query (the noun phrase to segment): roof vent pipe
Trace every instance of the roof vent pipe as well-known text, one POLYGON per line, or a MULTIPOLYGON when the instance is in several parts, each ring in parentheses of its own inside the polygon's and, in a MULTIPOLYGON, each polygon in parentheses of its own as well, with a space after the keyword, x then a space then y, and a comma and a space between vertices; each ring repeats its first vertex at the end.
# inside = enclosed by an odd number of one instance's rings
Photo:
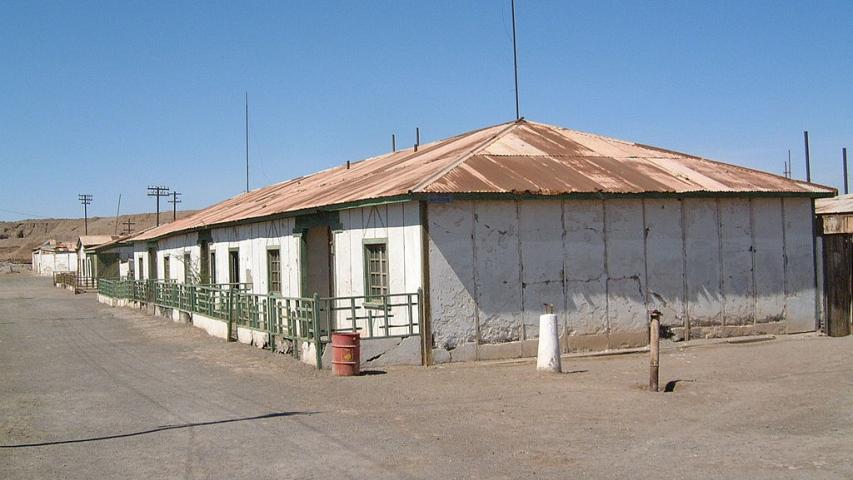
POLYGON ((847 147, 842 148, 843 166, 843 173, 844 177, 843 181, 844 189, 844 195, 848 194, 848 172, 847 151, 847 147))
POLYGON ((414 151, 417 152, 420 142, 419 127, 416 127, 416 141, 414 147, 414 151))
POLYGON ((391 138, 392 148, 392 152, 396 152, 396 135, 392 133, 391 138))
POLYGON ((346 169, 349 170, 350 168, 350 163, 349 159, 346 163, 346 169))

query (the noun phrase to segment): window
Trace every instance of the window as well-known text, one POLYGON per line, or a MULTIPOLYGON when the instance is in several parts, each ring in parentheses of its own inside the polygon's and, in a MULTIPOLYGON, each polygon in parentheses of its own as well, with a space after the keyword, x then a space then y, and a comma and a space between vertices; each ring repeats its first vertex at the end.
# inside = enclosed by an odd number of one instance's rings
POLYGON ((230 250, 229 253, 229 283, 233 283, 235 284, 240 282, 239 267, 239 250, 230 250))
POLYGON ((216 284, 216 257, 215 252, 210 252, 209 275, 209 284, 216 284))
POLYGON ((268 293, 281 293, 281 274, 280 251, 277 247, 276 249, 267 250, 267 261, 268 283, 268 293))
POLYGON ((385 242, 366 241, 365 248, 365 269, 366 283, 365 288, 368 303, 377 303, 381 304, 384 300, 380 297, 389 293, 387 250, 385 242))
POLYGON ((192 258, 190 252, 185 252, 183 256, 184 276, 184 283, 186 284, 195 283, 193 276, 192 265, 192 258))
POLYGON ((166 282, 170 279, 170 258, 168 255, 164 255, 163 260, 163 277, 166 282))

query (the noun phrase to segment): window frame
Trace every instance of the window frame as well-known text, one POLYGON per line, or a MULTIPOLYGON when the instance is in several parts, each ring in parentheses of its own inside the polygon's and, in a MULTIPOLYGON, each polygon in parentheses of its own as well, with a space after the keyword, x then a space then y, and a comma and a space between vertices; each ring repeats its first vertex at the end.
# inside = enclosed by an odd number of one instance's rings
POLYGON ((364 307, 372 309, 390 309, 386 302, 382 300, 381 296, 390 294, 390 273, 388 257, 388 243, 387 238, 371 238, 362 240, 363 248, 364 296, 364 307), (371 270, 371 256, 372 250, 378 247, 382 247, 382 255, 377 259, 380 271, 376 272, 371 270), (379 275, 380 280, 384 278, 384 282, 380 281, 380 285, 374 286, 371 281, 372 275, 379 275), (375 294, 373 291, 374 287, 384 291, 384 293, 375 294), (373 296, 378 294, 379 298, 373 296))
POLYGON ((212 285, 216 285, 217 282, 216 277, 217 270, 216 267, 216 253, 215 249, 211 249, 209 253, 209 277, 208 282, 212 285))
POLYGON ((279 246, 269 246, 266 248, 267 286, 267 292, 271 294, 283 295, 282 288, 283 284, 282 280, 281 247, 279 246), (275 257, 275 263, 277 263, 276 274, 273 276, 273 257, 275 257))
POLYGON ((162 255, 163 261, 163 280, 166 282, 170 281, 170 255, 166 254, 162 255))
POLYGON ((184 278, 183 283, 188 284, 194 283, 190 280, 192 280, 192 252, 188 250, 183 253, 184 278))

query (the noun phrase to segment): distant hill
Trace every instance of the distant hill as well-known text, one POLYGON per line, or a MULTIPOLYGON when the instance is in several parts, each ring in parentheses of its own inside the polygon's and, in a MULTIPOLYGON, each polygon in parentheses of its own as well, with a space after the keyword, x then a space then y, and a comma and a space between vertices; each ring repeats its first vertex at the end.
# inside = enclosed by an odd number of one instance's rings
MULTIPOLYGON (((84 234, 84 221, 81 217, 74 219, 31 219, 15 221, 0 222, 0 261, 8 261, 26 263, 30 263, 32 249, 49 239, 65 242, 76 242, 77 238, 84 234)), ((135 232, 155 225, 157 216, 153 213, 123 215, 119 217, 118 233, 125 232, 123 223, 129 219, 136 224, 131 227, 135 232)), ((116 232, 116 217, 91 217, 88 222, 88 233, 92 235, 110 235, 116 232)), ((160 214, 161 223, 166 223, 172 220, 172 214, 169 212, 160 214)), ((194 211, 181 211, 176 214, 180 218, 190 215, 194 211)))

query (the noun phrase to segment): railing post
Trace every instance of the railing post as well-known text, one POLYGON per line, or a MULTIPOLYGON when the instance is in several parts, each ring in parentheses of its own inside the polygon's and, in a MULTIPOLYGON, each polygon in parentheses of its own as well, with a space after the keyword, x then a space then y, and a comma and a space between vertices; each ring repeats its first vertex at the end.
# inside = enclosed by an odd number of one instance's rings
POLYGON ((316 364, 317 369, 322 369, 322 352, 319 320, 320 312, 320 298, 318 293, 314 293, 313 298, 313 316, 312 320, 313 328, 313 335, 315 350, 316 364))

